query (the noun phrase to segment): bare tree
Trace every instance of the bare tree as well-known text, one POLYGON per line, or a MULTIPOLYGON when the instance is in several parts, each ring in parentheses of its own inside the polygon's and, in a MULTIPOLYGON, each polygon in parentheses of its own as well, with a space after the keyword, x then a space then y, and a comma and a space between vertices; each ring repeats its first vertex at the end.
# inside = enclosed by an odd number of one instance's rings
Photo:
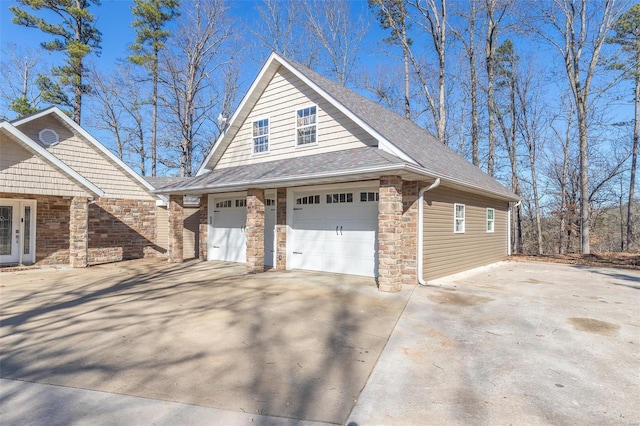
POLYGON ((251 32, 261 46, 271 52, 275 52, 285 57, 301 63, 310 68, 316 68, 319 54, 319 47, 314 37, 310 37, 302 19, 304 15, 299 13, 297 9, 280 0, 263 0, 261 5, 258 5, 256 9, 259 19, 255 26, 252 26, 251 32))
POLYGON ((329 71, 335 77, 339 84, 344 85, 348 83, 357 61, 360 48, 368 29, 368 24, 362 16, 355 20, 351 13, 351 3, 346 0, 304 0, 304 11, 309 35, 316 38, 322 46, 327 59, 330 64, 329 71))
POLYGON ((605 0, 601 2, 592 2, 588 0, 554 0, 548 9, 545 2, 541 4, 544 25, 536 27, 536 32, 550 44, 556 48, 563 58, 568 81, 576 106, 579 143, 580 173, 580 206, 581 252, 590 255, 590 229, 589 178, 589 145, 588 116, 591 106, 592 84, 598 70, 597 66, 606 37, 619 15, 620 6, 616 0, 605 0), (596 29, 592 30, 593 25, 596 29))
POLYGON ((134 73, 133 67, 129 64, 119 64, 110 74, 104 74, 94 69, 91 75, 91 83, 94 88, 92 95, 95 101, 91 105, 92 114, 89 119, 89 124, 98 129, 109 131, 113 136, 116 143, 117 154, 121 159, 128 160, 130 152, 137 158, 139 171, 142 176, 146 176, 146 164, 148 160, 146 146, 148 125, 147 121, 149 104, 147 94, 140 86, 140 77, 134 73))
POLYGON ((165 87, 164 104, 179 129, 180 139, 178 145, 180 152, 179 168, 181 176, 191 176, 193 168, 193 155, 196 142, 218 102, 215 85, 219 72, 230 63, 230 53, 226 51, 226 43, 232 35, 232 26, 227 14, 227 8, 222 0, 191 0, 187 5, 185 13, 171 42, 171 55, 166 55, 163 65, 162 82, 165 87))
POLYGON ((469 76, 471 111, 471 134, 472 156, 472 163, 477 166, 480 164, 479 157, 479 121, 478 98, 477 89, 478 91, 477 60, 476 31, 476 25, 478 8, 477 5, 478 0, 470 0, 470 8, 467 14, 462 11, 458 12, 466 21, 468 26, 466 30, 467 35, 466 38, 462 31, 452 27, 451 30, 456 37, 463 45, 464 49, 469 65, 469 76))

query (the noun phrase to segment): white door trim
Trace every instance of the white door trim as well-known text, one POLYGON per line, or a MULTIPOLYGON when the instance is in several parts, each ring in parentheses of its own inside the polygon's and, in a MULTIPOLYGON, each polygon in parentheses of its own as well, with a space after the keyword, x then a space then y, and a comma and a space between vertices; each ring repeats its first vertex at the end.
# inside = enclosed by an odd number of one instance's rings
POLYGON ((16 235, 18 236, 17 244, 12 243, 12 255, 7 255, 7 259, 0 262, 5 263, 35 263, 36 235, 37 201, 26 199, 0 199, 0 204, 9 205, 15 208, 13 216, 16 221, 12 228, 11 240, 13 242, 16 235), (24 254, 25 248, 25 217, 24 212, 26 206, 31 208, 30 216, 29 241, 28 253, 24 254), (17 254, 13 254, 13 249, 17 250, 17 254))

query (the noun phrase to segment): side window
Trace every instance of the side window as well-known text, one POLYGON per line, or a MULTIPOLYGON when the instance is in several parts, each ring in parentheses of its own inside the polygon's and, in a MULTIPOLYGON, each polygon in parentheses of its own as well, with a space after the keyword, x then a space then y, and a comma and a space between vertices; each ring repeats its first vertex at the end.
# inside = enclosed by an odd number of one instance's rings
POLYGON ((492 208, 487 208, 486 214, 487 224, 487 232, 489 233, 494 232, 494 226, 495 218, 494 220, 495 214, 495 210, 492 208))
POLYGON ((456 203, 454 206, 454 233, 465 233, 465 205, 456 203))
POLYGON ((296 115, 297 146, 302 146, 315 144, 317 141, 317 110, 316 106, 309 107, 297 110, 296 115))
POLYGON ((252 130, 253 146, 253 153, 256 154, 267 153, 269 150, 269 119, 265 118, 253 122, 252 130))

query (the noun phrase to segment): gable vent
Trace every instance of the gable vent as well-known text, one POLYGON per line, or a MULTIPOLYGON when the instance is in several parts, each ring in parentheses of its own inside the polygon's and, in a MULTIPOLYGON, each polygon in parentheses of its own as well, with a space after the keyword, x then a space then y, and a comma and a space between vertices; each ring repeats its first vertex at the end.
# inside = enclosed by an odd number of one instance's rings
POLYGON ((39 132, 39 140, 46 146, 52 146, 58 143, 59 141, 59 136, 54 130, 50 129, 44 129, 39 132))

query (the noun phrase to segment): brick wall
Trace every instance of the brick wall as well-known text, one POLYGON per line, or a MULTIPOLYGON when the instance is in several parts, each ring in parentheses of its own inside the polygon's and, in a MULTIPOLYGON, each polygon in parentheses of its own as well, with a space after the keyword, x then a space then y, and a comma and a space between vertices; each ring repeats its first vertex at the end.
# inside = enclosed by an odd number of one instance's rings
POLYGON ((35 195, 0 193, 0 198, 37 200, 36 211, 36 264, 42 265, 65 264, 69 264, 69 249, 70 241, 69 234, 71 197, 35 195))
POLYGON ((111 198, 104 197, 89 205, 89 235, 88 258, 90 264, 94 264, 141 258, 155 255, 161 249, 155 245, 156 209, 155 201, 111 198))

